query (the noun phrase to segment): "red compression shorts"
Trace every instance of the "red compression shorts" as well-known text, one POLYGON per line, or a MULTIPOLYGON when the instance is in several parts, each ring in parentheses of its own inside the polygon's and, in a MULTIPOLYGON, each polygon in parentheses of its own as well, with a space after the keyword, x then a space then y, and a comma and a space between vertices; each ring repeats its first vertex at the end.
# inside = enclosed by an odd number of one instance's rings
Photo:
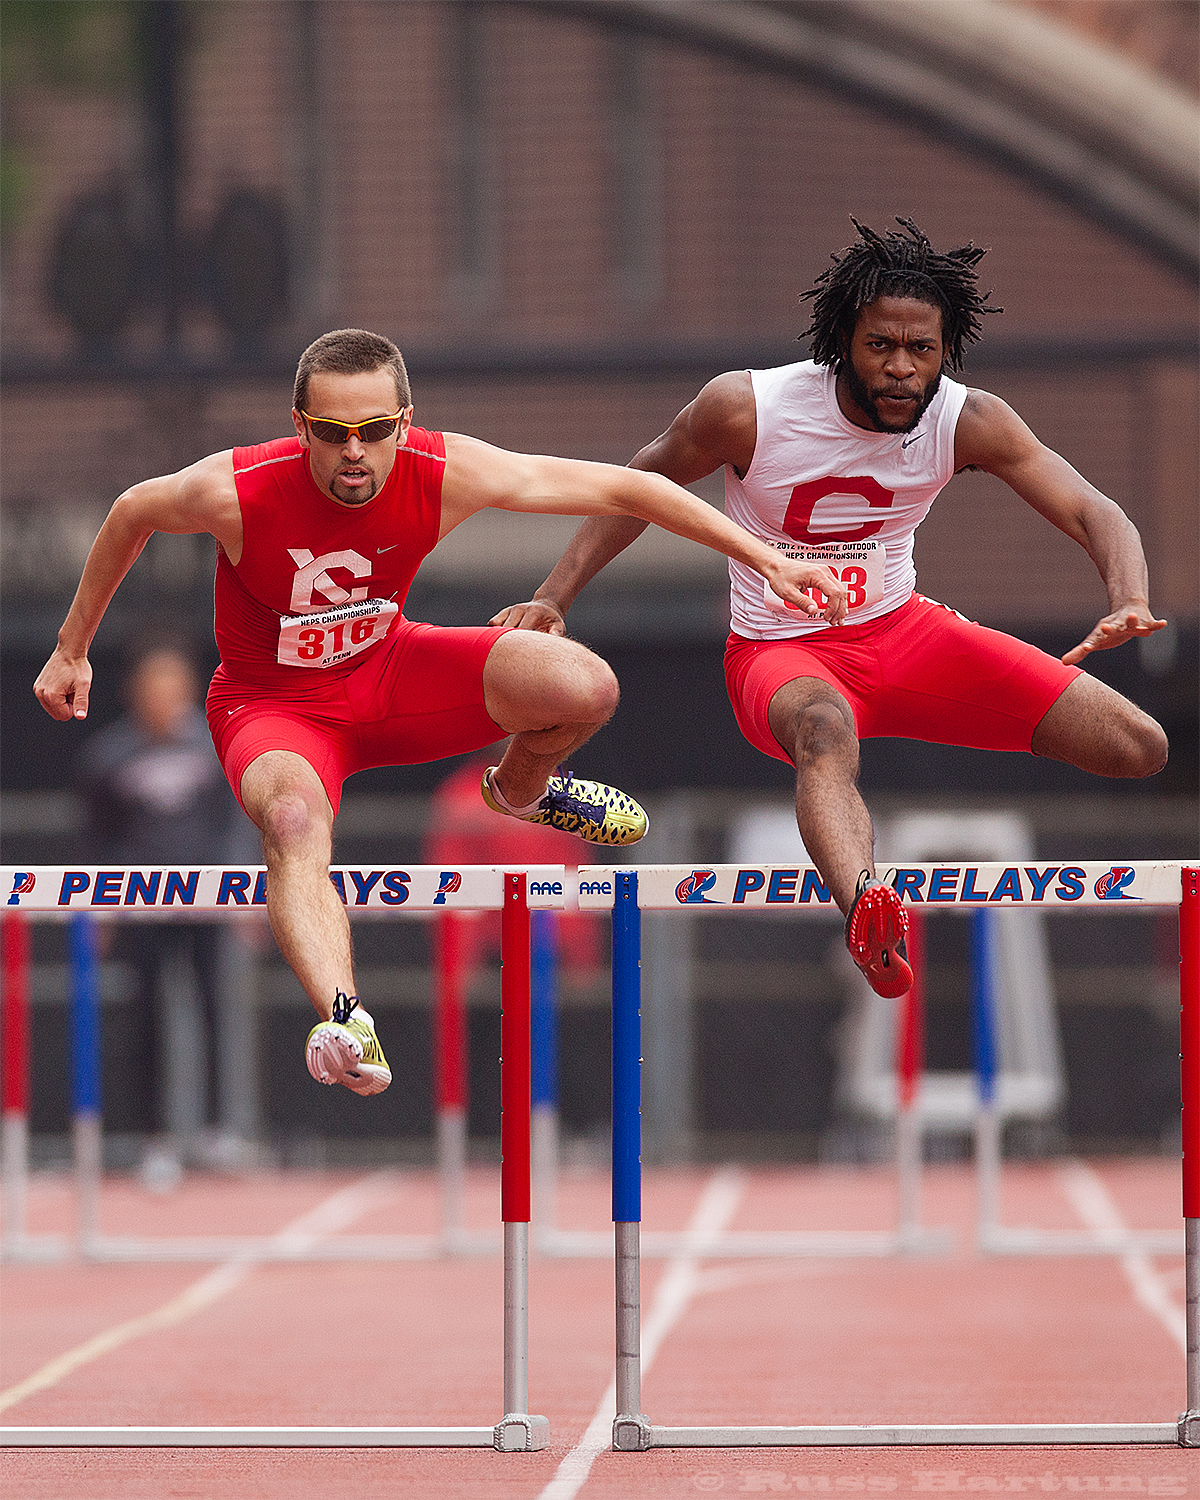
MULTIPOLYGON (((372 767, 421 763, 480 749, 507 733, 489 717, 484 704, 482 670, 490 649, 508 629, 499 627, 451 628, 401 620, 388 637, 349 673, 324 682, 298 683, 294 697, 232 679, 219 666, 208 692, 206 708, 213 741, 231 786, 240 800, 242 779, 249 764, 268 750, 289 750, 307 759, 320 778, 336 815, 344 779, 354 772, 372 767)), ((322 673, 297 671, 297 676, 322 677, 322 673)))
POLYGON ((765 754, 791 762, 769 728, 768 709, 774 694, 789 681, 813 677, 829 683, 851 704, 858 738, 897 737, 979 749, 1029 751, 1035 726, 1079 672, 1027 643, 967 620, 946 606, 914 593, 901 608, 862 625, 842 625, 787 640, 755 641, 731 633, 725 650, 727 689, 742 735, 765 754))

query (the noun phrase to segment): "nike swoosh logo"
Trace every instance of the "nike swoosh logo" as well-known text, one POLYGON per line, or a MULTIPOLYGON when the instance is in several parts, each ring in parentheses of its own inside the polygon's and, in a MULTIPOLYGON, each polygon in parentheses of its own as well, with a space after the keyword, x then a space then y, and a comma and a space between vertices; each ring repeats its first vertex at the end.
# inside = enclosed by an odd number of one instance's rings
POLYGON ((919 433, 911 437, 902 440, 902 449, 906 449, 912 444, 924 437, 925 433, 919 433))
POLYGON ((376 555, 381 555, 392 550, 400 544, 392 544, 391 546, 382 548, 376 548, 376 555))

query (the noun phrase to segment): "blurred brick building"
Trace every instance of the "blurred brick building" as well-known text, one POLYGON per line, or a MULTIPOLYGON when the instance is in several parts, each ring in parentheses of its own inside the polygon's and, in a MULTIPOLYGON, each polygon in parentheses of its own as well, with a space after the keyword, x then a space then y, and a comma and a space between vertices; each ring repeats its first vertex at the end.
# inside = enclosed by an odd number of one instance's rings
MULTIPOLYGON (((716 372, 802 357, 803 292, 851 235, 850 214, 877 227, 909 214, 938 242, 990 245, 982 277, 1003 309, 970 357, 966 378, 996 391, 1137 521, 1150 559, 1153 602, 1173 631, 1088 663, 1168 724, 1173 759, 1151 783, 1115 786, 1045 762, 886 741, 865 746, 863 783, 876 811, 938 800, 976 806, 997 794, 1029 815, 1039 851, 1052 858, 1180 858, 1195 852, 1197 737, 1197 128, 1200 73, 1195 0, 152 0, 55 0, 4 7, 0 373, 4 858, 41 863, 76 857, 76 817, 63 794, 81 727, 51 724, 30 695, 102 516, 123 486, 226 447, 287 433, 295 358, 320 331, 356 323, 390 334, 407 352, 419 420, 513 447, 626 462, 716 372)), ((789 799, 787 770, 743 745, 724 699, 720 656, 727 623, 724 560, 651 531, 584 591, 571 625, 614 663, 623 687, 622 708, 575 765, 654 797, 655 858, 723 859, 729 823, 751 795, 789 799)), ((695 938, 696 1126, 728 1131, 731 1075, 777 1079, 739 1123, 814 1138, 830 1109, 835 1018, 819 931, 778 963, 760 928, 726 923, 695 938)), ((1151 918, 1055 930, 1075 1139, 1154 1141, 1178 1119, 1173 938, 1151 918)), ((953 479, 917 538, 922 589, 1058 653, 1073 645, 1104 608, 1101 585, 1084 554, 986 475, 953 479)), ((573 521, 484 515, 458 530, 420 571, 408 612, 448 624, 482 620, 538 583, 573 530, 573 521)), ((389 1045, 410 1061, 410 1087, 388 1091, 375 1129, 402 1139, 428 1130, 428 943, 421 923, 363 927, 357 953, 365 992, 387 997, 389 1045)), ((209 631, 214 547, 209 538, 155 537, 110 611, 95 647, 92 727, 115 715, 119 656, 168 610, 209 631)), ((338 824, 338 859, 420 860, 431 791, 445 766, 355 777, 338 824)), ((607 992, 578 983, 564 998, 562 1111, 571 1130, 592 1130, 606 1115, 607 992)), ((261 1103, 265 1130, 330 1139, 369 1127, 301 1073, 274 1078, 261 1103)), ((496 1017, 480 1005, 472 1018, 473 1130, 491 1131, 496 1115, 496 1017)), ((934 1065, 961 1066, 960 970, 930 977, 934 1065)), ((280 961, 262 957, 258 1004, 300 1026, 306 1003, 280 961)), ((62 1000, 66 975, 55 932, 38 931, 41 1000, 62 1000)), ((65 1056, 64 1006, 38 1006, 38 1056, 65 1056)), ((121 1098, 119 976, 109 975, 110 1099, 121 1098)), ((33 1128, 62 1130, 62 1102, 45 1093, 33 1128)))
MULTIPOLYGON (((796 299, 850 235, 849 214, 877 226, 911 214, 936 241, 990 245, 982 276, 1001 306, 966 374, 1007 398, 1043 436, 1129 511, 1145 537, 1156 603, 1193 640, 1197 609, 1196 258, 1137 205, 1166 180, 1100 87, 1146 124, 1151 106, 1178 123, 1197 114, 1195 6, 1165 0, 951 4, 840 4, 396 3, 392 0, 211 0, 193 5, 42 7, 81 15, 53 38, 7 28, 6 147, 25 186, 6 215, 2 411, 6 650, 21 679, 45 652, 96 525, 122 486, 221 448, 288 431, 291 370, 303 344, 328 327, 356 324, 383 330, 407 350, 419 421, 521 448, 625 461, 715 372, 794 359, 807 315, 796 299), (1055 93, 1076 68, 1096 79, 1097 107, 1068 119, 1055 93), (986 75, 980 17, 1012 39, 1005 73, 986 75), (1061 66, 1050 82, 1024 59, 1025 27, 1061 66), (958 118, 920 92, 930 78, 967 101, 958 118), (80 299, 109 315, 99 334, 76 309, 80 299)), ((917 539, 921 587, 975 616, 1044 639, 1081 632, 1102 610, 1102 590, 1085 556, 986 475, 954 479, 917 539)), ((717 652, 724 627, 723 561, 664 535, 648 535, 597 582, 577 608, 576 628, 600 646, 692 643, 717 652)), ((534 523, 487 515, 455 535, 422 570, 411 612, 449 621, 483 618, 539 581, 573 527, 569 520, 534 523)), ((155 538, 98 646, 117 641, 149 596, 205 611, 213 558, 209 539, 155 538)), ((1189 213, 1187 180, 1159 192, 1176 227, 1189 213)))

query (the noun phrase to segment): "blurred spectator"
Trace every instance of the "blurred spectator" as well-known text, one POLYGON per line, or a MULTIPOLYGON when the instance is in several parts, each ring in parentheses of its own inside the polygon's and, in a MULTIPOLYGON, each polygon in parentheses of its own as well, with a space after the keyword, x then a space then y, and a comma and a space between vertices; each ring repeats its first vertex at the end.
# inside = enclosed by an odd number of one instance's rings
MULTIPOLYGON (((499 761, 502 744, 473 757, 446 778, 431 797, 429 825, 422 851, 423 862, 451 868, 465 864, 500 865, 509 860, 517 864, 562 864, 568 866, 593 863, 599 858, 595 847, 561 830, 499 816, 485 805, 479 792, 484 770, 499 761)), ((592 915, 568 910, 561 913, 559 929, 559 953, 564 966, 588 978, 598 965, 601 927, 592 915)), ((482 913, 465 925, 461 962, 467 974, 483 959, 500 951, 501 913, 482 913)))
MULTIPOLYGON (((256 857, 254 831, 228 788, 200 706, 198 676, 189 655, 178 646, 161 644, 136 658, 124 684, 125 715, 86 741, 76 769, 76 787, 87 809, 87 858, 93 863, 120 866, 223 864, 256 857)), ((140 1072, 158 1137, 142 1164, 147 1184, 165 1189, 177 1182, 185 1155, 230 1156, 233 1142, 203 1128, 218 1123, 220 989, 224 938, 219 924, 194 920, 156 921, 119 924, 113 936, 113 953, 133 966, 138 978, 135 1069, 140 1072)))

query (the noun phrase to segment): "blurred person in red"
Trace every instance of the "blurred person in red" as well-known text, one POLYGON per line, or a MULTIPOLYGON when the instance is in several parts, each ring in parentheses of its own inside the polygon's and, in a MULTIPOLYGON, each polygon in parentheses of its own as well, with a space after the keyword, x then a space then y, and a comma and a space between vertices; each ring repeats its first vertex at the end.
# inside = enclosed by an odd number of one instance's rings
MULTIPOLYGON (((495 819, 477 794, 483 773, 496 758, 487 751, 464 762, 439 785, 431 799, 429 824, 422 850, 422 862, 452 871, 466 865, 578 865, 594 858, 585 841, 552 826, 495 819)), ((467 1099, 467 1045, 465 1009, 474 970, 500 951, 501 912, 468 913, 447 909, 438 914, 434 939, 436 1040, 436 1108, 440 1118, 448 1111, 465 1119, 467 1099)), ((566 910, 555 913, 554 950, 559 960, 573 973, 576 983, 587 984, 599 966, 600 927, 592 915, 566 910)))
MULTIPOLYGON (((496 819, 479 797, 480 780, 486 767, 494 762, 486 752, 463 763, 438 786, 431 799, 429 826, 423 846, 422 862, 451 869, 467 865, 515 865, 560 864, 570 867, 591 862, 595 854, 582 839, 550 826, 496 819)), ((566 909, 559 916, 559 952, 566 967, 589 976, 599 963, 599 932, 594 916, 566 909)), ((497 911, 475 914, 443 913, 461 919, 458 962, 464 977, 486 957, 500 951, 501 912, 497 911)))

